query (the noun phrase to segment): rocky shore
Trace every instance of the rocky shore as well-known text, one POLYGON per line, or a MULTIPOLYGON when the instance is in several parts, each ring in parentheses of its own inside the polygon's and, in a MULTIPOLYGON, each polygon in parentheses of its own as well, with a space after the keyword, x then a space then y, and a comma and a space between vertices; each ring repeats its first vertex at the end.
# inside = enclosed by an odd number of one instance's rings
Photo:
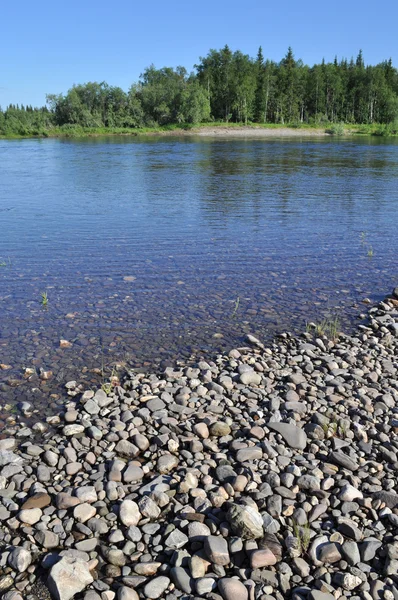
MULTIPOLYGON (((398 287, 389 298, 369 311, 369 317, 352 337, 341 335, 334 341, 307 333, 299 338, 284 333, 268 347, 249 335, 248 344, 210 361, 157 374, 129 373, 122 385, 96 391, 82 390, 72 381, 67 384, 69 399, 63 413, 39 422, 31 429, 23 424, 3 430, 0 442, 0 597, 6 600, 82 599, 87 600, 116 600, 206 598, 210 600, 331 600, 341 598, 372 600, 398 600, 398 287)), ((29 405, 20 408, 29 414, 29 405)))

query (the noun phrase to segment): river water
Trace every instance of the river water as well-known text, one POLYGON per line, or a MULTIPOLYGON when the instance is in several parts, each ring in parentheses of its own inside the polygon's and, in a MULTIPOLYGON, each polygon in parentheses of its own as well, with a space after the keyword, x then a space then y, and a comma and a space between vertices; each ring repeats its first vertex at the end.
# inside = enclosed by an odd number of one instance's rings
POLYGON ((361 139, 235 139, 183 137, 141 138, 114 137, 77 140, 0 140, 0 363, 12 368, 0 370, 0 405, 26 400, 43 407, 62 398, 61 389, 70 378, 89 385, 101 385, 102 375, 110 375, 116 362, 139 368, 156 368, 205 353, 211 356, 220 350, 242 345, 245 334, 249 332, 269 341, 280 330, 303 331, 306 323, 337 315, 344 331, 352 331, 365 298, 378 302, 398 281, 398 145, 396 140, 361 139), (54 373, 48 381, 39 378, 40 369, 54 373), (29 379, 23 379, 26 367, 35 370, 29 379), (72 343, 69 348, 60 348, 61 338, 72 343), (42 294, 47 293, 48 304, 42 305, 42 294))

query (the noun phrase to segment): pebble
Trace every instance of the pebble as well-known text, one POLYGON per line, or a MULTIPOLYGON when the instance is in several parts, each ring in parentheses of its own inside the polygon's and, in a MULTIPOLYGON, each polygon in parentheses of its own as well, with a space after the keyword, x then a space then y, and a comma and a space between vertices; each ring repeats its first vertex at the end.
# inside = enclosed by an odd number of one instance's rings
POLYGON ((47 583, 49 589, 56 600, 71 600, 78 593, 84 590, 87 586, 93 582, 93 578, 86 562, 78 558, 65 556, 51 568, 47 583))
POLYGON ((166 591, 170 584, 170 579, 165 576, 159 576, 147 583, 143 589, 143 592, 146 598, 149 598, 155 600, 161 597, 166 591))
POLYGON ((214 564, 224 566, 229 564, 230 560, 227 541, 220 536, 214 536, 210 535, 204 539, 204 550, 207 557, 210 562, 214 564))
POLYGON ((233 578, 223 578, 218 581, 218 589, 221 595, 224 600, 248 600, 249 597, 247 589, 242 582, 237 579, 233 578))

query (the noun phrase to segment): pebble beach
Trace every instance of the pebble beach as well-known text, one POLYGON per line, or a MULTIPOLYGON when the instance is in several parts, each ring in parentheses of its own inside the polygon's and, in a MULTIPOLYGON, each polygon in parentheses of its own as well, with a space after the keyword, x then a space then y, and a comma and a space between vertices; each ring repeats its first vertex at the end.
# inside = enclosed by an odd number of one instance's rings
MULTIPOLYGON (((284 332, 268 345, 248 334, 247 345, 193 365, 170 367, 159 373, 127 372, 123 380, 105 389, 86 389, 71 380, 65 384, 65 404, 60 413, 47 417, 36 415, 34 424, 21 418, 1 431, 0 448, 0 597, 6 600, 140 600, 205 598, 211 600, 398 600, 398 287, 382 302, 371 308, 353 335, 339 334, 334 340, 310 330, 299 337, 284 332)), ((32 407, 25 402, 21 410, 28 418, 32 407)))

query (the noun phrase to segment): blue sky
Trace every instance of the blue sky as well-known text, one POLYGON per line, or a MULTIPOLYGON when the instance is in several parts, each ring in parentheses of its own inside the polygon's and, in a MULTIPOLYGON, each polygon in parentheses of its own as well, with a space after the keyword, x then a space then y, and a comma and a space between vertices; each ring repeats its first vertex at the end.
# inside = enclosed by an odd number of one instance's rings
POLYGON ((311 0, 272 2, 265 0, 204 0, 197 2, 178 0, 137 2, 133 0, 68 0, 64 2, 20 0, 16 2, 3 2, 1 9, 2 31, 0 37, 0 107, 12 103, 42 105, 45 101, 45 94, 66 92, 73 84, 91 81, 106 81, 127 90, 147 65, 153 63, 158 67, 183 65, 189 70, 211 48, 220 48, 226 44, 254 56, 261 43, 265 57, 280 61, 290 44, 296 57, 310 64, 322 59, 333 60, 334 56, 352 58, 362 48, 366 63, 373 64, 391 57, 398 66, 398 37, 396 31, 398 19, 398 1, 390 0, 375 3, 368 0, 336 0, 329 2, 311 0))

